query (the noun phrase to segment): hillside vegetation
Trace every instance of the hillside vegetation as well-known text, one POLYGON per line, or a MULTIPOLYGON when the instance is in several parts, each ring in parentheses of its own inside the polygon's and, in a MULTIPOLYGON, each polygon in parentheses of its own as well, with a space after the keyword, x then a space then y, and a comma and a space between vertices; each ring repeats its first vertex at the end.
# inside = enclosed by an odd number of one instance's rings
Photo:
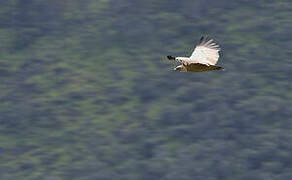
POLYGON ((0 180, 195 180, 285 180, 292 179, 292 63, 292 2, 288 0, 265 0, 261 1, 243 0, 232 1, 226 0, 186 0, 182 1, 168 0, 150 0, 146 1, 124 0, 16 0, 0 1, 0 180), (197 73, 179 73, 171 71, 175 64, 168 61, 165 55, 182 56, 189 56, 202 34, 212 36, 221 46, 222 50, 219 65, 224 67, 227 71, 220 71, 197 73))

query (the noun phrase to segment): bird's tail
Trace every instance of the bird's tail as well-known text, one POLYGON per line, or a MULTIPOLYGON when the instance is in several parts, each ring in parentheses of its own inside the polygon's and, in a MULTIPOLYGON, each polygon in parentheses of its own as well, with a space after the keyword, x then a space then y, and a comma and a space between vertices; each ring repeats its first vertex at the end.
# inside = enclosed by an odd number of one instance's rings
POLYGON ((221 70, 225 71, 225 69, 224 68, 220 66, 214 66, 216 65, 212 66, 212 70, 221 70))
POLYGON ((175 57, 171 56, 167 56, 168 59, 171 60, 175 60, 175 57))

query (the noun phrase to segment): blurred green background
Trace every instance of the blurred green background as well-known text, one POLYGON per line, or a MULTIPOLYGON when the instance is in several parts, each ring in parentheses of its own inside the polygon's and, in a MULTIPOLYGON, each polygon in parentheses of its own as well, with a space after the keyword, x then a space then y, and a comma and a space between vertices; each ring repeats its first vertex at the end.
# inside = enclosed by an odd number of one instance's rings
POLYGON ((236 0, 182 0, 139 0, 1 0, 0 5, 0 180, 264 180, 292 180, 292 48, 292 2, 288 0, 236 0), (182 56, 189 56, 202 34, 212 36, 221 46, 223 50, 218 64, 225 67, 226 71, 220 71, 197 73, 179 73, 171 71, 175 64, 168 61, 165 55, 182 56))

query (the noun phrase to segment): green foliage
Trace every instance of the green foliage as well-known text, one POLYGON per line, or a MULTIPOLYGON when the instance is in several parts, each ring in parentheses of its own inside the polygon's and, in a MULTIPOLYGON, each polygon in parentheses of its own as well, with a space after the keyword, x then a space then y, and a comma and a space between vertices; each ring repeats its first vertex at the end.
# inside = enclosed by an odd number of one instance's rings
POLYGON ((220 1, 209 0, 161 1, 107 0, 62 1, 54 0, 14 0, 0 2, 0 179, 7 180, 25 179, 30 180, 85 180, 108 179, 134 180, 138 179, 187 180, 233 180, 274 179, 281 180, 292 179, 292 136, 291 85, 290 80, 292 66, 290 62, 292 2, 286 0, 272 1, 257 1, 243 0, 232 2, 225 0, 220 1), (216 39, 223 49, 219 64, 226 68, 226 72, 182 73, 171 72, 173 65, 166 60, 165 55, 184 56, 190 54, 201 35, 206 34, 216 39))

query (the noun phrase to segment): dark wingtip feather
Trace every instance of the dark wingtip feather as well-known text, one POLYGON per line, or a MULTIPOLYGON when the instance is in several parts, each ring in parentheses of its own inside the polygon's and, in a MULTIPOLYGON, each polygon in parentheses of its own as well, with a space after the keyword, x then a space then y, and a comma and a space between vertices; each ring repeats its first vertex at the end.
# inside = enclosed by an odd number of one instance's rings
POLYGON ((199 45, 203 44, 210 40, 210 37, 208 35, 205 35, 201 36, 199 43, 199 45))
POLYGON ((199 46, 204 46, 208 47, 212 49, 215 49, 220 51, 222 49, 220 49, 218 44, 211 38, 207 35, 205 36, 201 36, 200 41, 198 45, 199 46))
POLYGON ((204 36, 201 36, 199 43, 200 44, 203 42, 204 38, 204 36))

